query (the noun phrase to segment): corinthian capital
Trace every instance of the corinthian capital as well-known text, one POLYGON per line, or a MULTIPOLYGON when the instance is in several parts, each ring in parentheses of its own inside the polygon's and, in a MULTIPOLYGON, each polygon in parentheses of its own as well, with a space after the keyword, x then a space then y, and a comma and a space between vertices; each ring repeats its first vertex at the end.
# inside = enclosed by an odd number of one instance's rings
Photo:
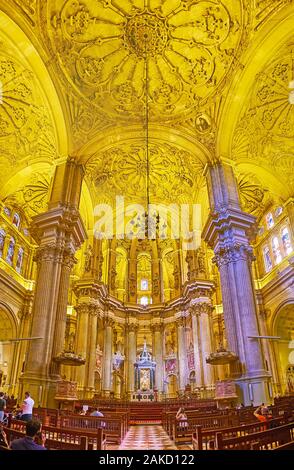
POLYGON ((72 250, 65 250, 64 254, 63 255, 63 260, 62 262, 64 266, 70 270, 72 270, 73 266, 77 263, 77 259, 75 258, 74 253, 72 250))
POLYGON ((62 260, 62 248, 56 244, 52 243, 53 244, 48 244, 38 247, 34 258, 34 261, 36 261, 38 265, 43 262, 49 262, 60 263, 62 260))
POLYGON ((151 330, 153 333, 158 332, 162 332, 163 330, 163 326, 164 328, 163 322, 155 322, 151 324, 151 330))
POLYGON ((103 320, 104 326, 105 327, 109 327, 113 328, 113 327, 115 323, 114 319, 110 316, 108 315, 106 316, 105 316, 103 320))
POLYGON ((208 301, 202 301, 198 302, 195 302, 190 305, 190 309, 192 314, 198 316, 205 314, 210 315, 212 312, 213 308, 210 302, 208 301))
POLYGON ((225 246, 222 246, 216 249, 214 258, 211 260, 219 267, 234 262, 242 260, 251 262, 255 259, 253 253, 253 248, 248 244, 232 243, 225 246))

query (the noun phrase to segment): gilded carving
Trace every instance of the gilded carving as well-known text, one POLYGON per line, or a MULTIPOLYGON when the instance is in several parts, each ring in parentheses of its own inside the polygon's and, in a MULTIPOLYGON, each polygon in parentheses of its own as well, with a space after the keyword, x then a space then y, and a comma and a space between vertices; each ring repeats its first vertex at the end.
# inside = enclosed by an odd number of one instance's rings
MULTIPOLYGON (((293 79, 292 52, 293 46, 289 46, 279 52, 279 57, 270 62, 267 68, 256 76, 255 85, 247 108, 240 119, 234 134, 232 150, 232 158, 237 161, 244 160, 251 161, 261 166, 266 165, 267 169, 279 174, 287 182, 293 185, 294 159, 294 108, 290 103, 288 98, 289 92, 288 84, 293 79)), ((261 198, 261 193, 257 192, 257 200, 261 198)))
MULTIPOLYGON (((87 162, 86 169, 87 178, 95 185, 99 193, 107 194, 114 199, 117 194, 125 194, 125 187, 128 186, 128 197, 140 202, 146 191, 146 171, 147 161, 145 144, 122 144, 118 147, 113 147, 94 156, 87 162)), ((190 199, 194 192, 196 193, 203 168, 203 164, 196 155, 183 150, 169 144, 149 145, 150 191, 150 195, 153 201, 168 201, 172 202, 176 200, 185 202, 190 199)))
POLYGON ((56 156, 56 147, 55 138, 52 125, 48 111, 45 106, 39 90, 39 86, 33 73, 17 61, 12 55, 12 51, 8 53, 4 52, 6 46, 3 42, 1 45, 0 64, 0 78, 2 93, 1 97, 0 116, 0 158, 1 164, 0 169, 2 178, 6 177, 23 160, 29 158, 32 160, 37 156, 42 158, 46 161, 52 161, 56 156))
POLYGON ((17 190, 9 196, 10 197, 3 200, 7 201, 13 201, 19 205, 23 210, 29 218, 46 211, 48 202, 49 195, 50 181, 50 174, 35 172, 30 178, 27 184, 25 184, 22 188, 17 190))
POLYGON ((48 2, 50 45, 58 54, 59 66, 75 91, 101 111, 105 111, 109 115, 119 117, 122 121, 141 118, 145 97, 146 60, 150 72, 148 95, 152 120, 161 116, 169 118, 184 114, 198 106, 200 100, 210 97, 224 80, 236 58, 239 50, 242 31, 242 2, 238 0, 230 0, 223 2, 216 0, 203 0, 196 2, 163 0, 159 7, 158 2, 151 0, 145 8, 143 3, 136 5, 127 1, 116 2, 68 0, 61 5, 52 0, 48 2))
POLYGON ((238 180, 239 191, 242 207, 244 211, 250 213, 258 218, 262 216, 269 202, 269 195, 268 190, 263 187, 255 175, 251 174, 240 174, 238 180))

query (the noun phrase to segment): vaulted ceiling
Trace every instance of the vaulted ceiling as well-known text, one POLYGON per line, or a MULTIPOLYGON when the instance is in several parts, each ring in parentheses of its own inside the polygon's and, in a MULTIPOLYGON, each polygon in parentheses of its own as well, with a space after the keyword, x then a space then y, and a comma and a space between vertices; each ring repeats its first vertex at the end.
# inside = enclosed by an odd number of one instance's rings
POLYGON ((234 163, 244 207, 257 215, 274 197, 288 197, 293 189, 293 125, 294 107, 288 104, 289 82, 293 77, 293 2, 289 0, 147 0, 2 0, 1 5, 0 27, 1 37, 0 78, 3 85, 3 104, 0 108, 0 175, 6 183, 1 189, 1 198, 12 194, 23 202, 31 212, 44 210, 51 175, 56 163, 67 154, 76 156, 86 167, 86 183, 83 193, 84 212, 98 202, 111 202, 118 193, 135 202, 142 202, 146 185, 147 145, 147 126, 148 130, 148 155, 150 162, 150 193, 154 202, 201 202, 206 211, 208 205, 203 172, 206 162, 225 157, 234 163))

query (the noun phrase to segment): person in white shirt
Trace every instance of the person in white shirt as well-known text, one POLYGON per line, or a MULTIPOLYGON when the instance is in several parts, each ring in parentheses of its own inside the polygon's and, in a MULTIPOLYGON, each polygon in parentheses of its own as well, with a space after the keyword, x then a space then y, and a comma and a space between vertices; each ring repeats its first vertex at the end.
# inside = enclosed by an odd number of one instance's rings
POLYGON ((30 397, 30 393, 29 392, 25 392, 25 398, 22 404, 22 413, 21 420, 26 421, 28 421, 32 419, 34 403, 34 400, 30 397))

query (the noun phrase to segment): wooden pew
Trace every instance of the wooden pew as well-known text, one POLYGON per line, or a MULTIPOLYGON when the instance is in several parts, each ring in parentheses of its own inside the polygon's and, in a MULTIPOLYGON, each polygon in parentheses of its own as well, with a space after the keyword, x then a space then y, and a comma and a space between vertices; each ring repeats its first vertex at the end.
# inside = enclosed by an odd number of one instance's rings
POLYGON ((58 428, 74 429, 81 430, 87 430, 92 431, 97 429, 102 428, 105 434, 107 442, 114 442, 120 444, 125 435, 125 427, 123 422, 120 418, 98 417, 85 416, 73 415, 67 416, 60 416, 58 428))
POLYGON ((266 423, 262 423, 258 421, 250 424, 244 424, 239 426, 231 427, 220 429, 203 429, 202 426, 197 426, 192 436, 192 444, 194 450, 207 450, 216 447, 216 436, 217 432, 221 433, 223 438, 224 439, 241 436, 262 431, 289 423, 291 421, 284 417, 280 417, 272 420, 266 423))
POLYGON ((294 441, 294 422, 276 428, 250 434, 243 436, 224 439, 221 432, 216 432, 216 450, 269 450, 294 441))
MULTIPOLYGON (((98 429, 97 432, 80 431, 69 429, 62 429, 62 430, 47 426, 42 426, 42 430, 46 437, 46 441, 45 445, 47 449, 52 450, 106 450, 106 442, 104 433, 102 429, 98 429)), ((9 443, 16 438, 24 437, 25 433, 25 425, 23 426, 23 430, 20 430, 21 426, 16 423, 12 423, 12 427, 8 428, 4 428, 9 443)))
POLYGON ((199 417, 188 418, 187 427, 182 427, 180 422, 176 421, 173 426, 173 439, 176 444, 181 443, 187 443, 192 441, 192 435, 196 428, 199 425, 206 429, 214 429, 227 427, 239 425, 239 419, 237 415, 232 415, 228 414, 226 415, 222 415, 199 417))
POLYGON ((84 416, 66 412, 58 412, 58 410, 52 410, 58 413, 51 413, 51 410, 41 409, 43 410, 37 409, 34 412, 34 416, 38 418, 43 423, 46 425, 56 426, 56 429, 63 428, 70 429, 95 431, 100 428, 102 428, 106 436, 107 442, 114 442, 120 444, 128 430, 129 424, 128 413, 124 412, 115 413, 105 412, 103 417, 84 416))

